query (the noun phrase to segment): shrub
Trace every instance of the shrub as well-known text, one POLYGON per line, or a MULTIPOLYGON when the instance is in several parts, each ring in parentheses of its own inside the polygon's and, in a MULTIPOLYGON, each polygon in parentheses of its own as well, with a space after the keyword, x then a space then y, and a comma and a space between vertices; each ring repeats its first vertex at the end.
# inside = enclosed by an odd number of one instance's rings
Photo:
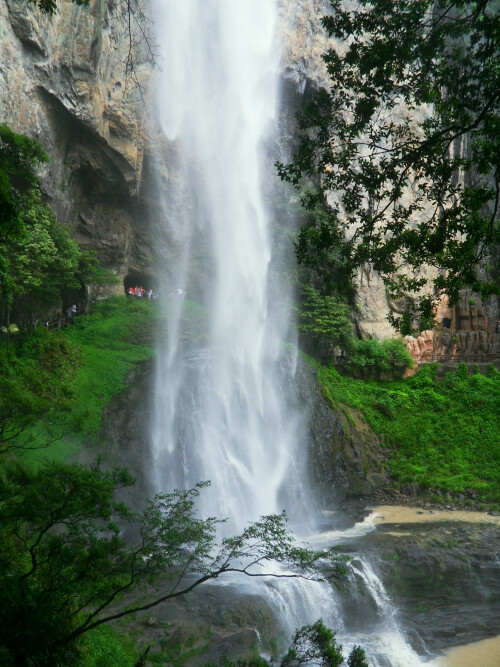
POLYGON ((354 339, 354 328, 350 318, 350 307, 337 296, 325 295, 310 285, 304 285, 302 289, 303 305, 298 309, 299 317, 299 330, 312 336, 316 344, 320 347, 325 343, 329 347, 327 357, 332 356, 335 346, 339 347, 345 352, 352 350, 355 344, 354 339))
POLYGON ((389 339, 381 342, 376 339, 356 340, 353 353, 349 357, 348 367, 355 372, 360 373, 364 376, 373 372, 379 377, 382 373, 395 372, 409 368, 413 365, 413 361, 402 339, 389 339))

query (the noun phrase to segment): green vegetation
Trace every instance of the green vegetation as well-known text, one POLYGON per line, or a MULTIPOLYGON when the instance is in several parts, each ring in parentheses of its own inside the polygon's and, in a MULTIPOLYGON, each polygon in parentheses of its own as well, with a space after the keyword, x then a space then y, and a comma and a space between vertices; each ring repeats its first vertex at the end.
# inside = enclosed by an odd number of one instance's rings
POLYGON ((69 328, 49 332, 43 327, 15 338, 9 349, 0 346, 0 453, 16 452, 21 453, 26 463, 38 465, 48 459, 63 461, 75 454, 81 440, 95 440, 100 430, 102 410, 112 397, 124 389, 126 376, 135 366, 153 355, 153 341, 159 318, 158 309, 152 302, 115 297, 96 303, 92 314, 76 318, 69 328))
MULTIPOLYGON (((336 642, 334 633, 319 620, 312 625, 305 626, 295 632, 292 644, 280 663, 280 667, 290 667, 298 665, 311 663, 328 667, 338 667, 344 663, 344 657, 342 653, 342 646, 336 642)), ((359 646, 355 646, 349 656, 347 662, 348 667, 368 667, 364 651, 359 646)))
POLYGON ((381 342, 376 339, 356 340, 353 345, 353 349, 347 360, 346 367, 356 375, 361 375, 361 377, 373 377, 374 375, 379 378, 383 374, 392 374, 393 377, 407 369, 413 367, 413 361, 404 341, 398 338, 396 339, 387 339, 381 342))
MULTIPOLYGON (((432 313, 432 300, 444 292, 454 301, 463 286, 486 295, 500 292, 497 269, 477 273, 477 267, 500 241, 500 228, 497 215, 500 183, 500 39, 500 14, 497 0, 360 0, 357 4, 332 0, 321 22, 333 45, 323 56, 330 78, 328 89, 320 89, 301 112, 297 146, 291 164, 277 164, 280 176, 299 190, 302 203, 312 218, 302 229, 296 247, 299 263, 316 267, 327 285, 331 271, 342 265, 344 276, 351 276, 368 263, 379 273, 392 295, 413 295, 418 304, 408 303, 410 317, 415 308, 428 320, 432 313), (425 271, 425 266, 435 267, 435 272, 425 271), (460 143, 468 150, 457 149, 460 143)), ((402 318, 391 318, 394 325, 406 325, 402 318)))
POLYGON ((19 215, 26 207, 25 191, 38 184, 36 169, 40 164, 48 161, 48 157, 42 146, 36 141, 26 136, 15 134, 7 125, 0 125, 0 242, 10 238, 19 238, 23 231, 19 215))
POLYGON ((116 282, 116 276, 99 264, 94 253, 84 250, 72 237, 70 229, 57 221, 51 209, 42 200, 36 173, 37 167, 48 158, 41 145, 28 137, 14 133, 6 125, 0 125, 0 325, 8 346, 12 329, 11 314, 16 318, 15 331, 32 329, 36 324, 61 307, 64 290, 70 288, 83 290, 84 286, 93 283, 98 292, 99 284, 116 282))
POLYGON ((299 330, 312 336, 317 346, 321 346, 322 340, 328 344, 328 356, 332 357, 335 347, 339 347, 344 352, 349 352, 353 349, 355 341, 354 328, 350 319, 350 307, 337 296, 323 294, 312 286, 307 284, 302 286, 302 305, 297 309, 299 314, 299 330))
POLYGON ((467 365, 460 365, 455 373, 449 373, 441 380, 436 380, 436 365, 428 365, 421 368, 412 378, 390 382, 365 381, 343 376, 331 367, 318 366, 318 376, 326 395, 335 407, 346 405, 359 411, 382 440, 390 455, 390 466, 398 483, 416 482, 425 487, 432 487, 455 493, 476 488, 481 497, 491 502, 500 501, 500 373, 492 367, 487 375, 474 374, 469 377, 467 365))
POLYGON ((312 339, 314 352, 323 360, 329 361, 335 356, 339 362, 343 363, 345 369, 358 376, 365 377, 402 374, 406 369, 413 367, 413 361, 402 338, 388 339, 380 342, 376 339, 360 340, 356 338, 354 326, 350 318, 351 308, 340 295, 327 295, 309 284, 302 284, 301 289, 302 301, 298 309, 298 330, 312 339))
POLYGON ((80 350, 60 332, 49 333, 42 327, 28 335, 19 335, 9 349, 4 346, 0 347, 0 454, 31 450, 55 441, 66 428, 66 424, 74 405, 73 398, 73 385, 81 360, 80 350))
POLYGON ((270 667, 274 665, 278 667, 294 667, 311 664, 320 667, 339 667, 345 664, 349 667, 369 667, 364 650, 358 646, 354 646, 345 663, 342 647, 335 639, 335 633, 324 625, 321 619, 312 624, 304 626, 296 631, 289 649, 279 662, 270 661, 257 654, 253 659, 239 660, 235 663, 227 658, 221 662, 221 667, 270 667))
POLYGON ((0 656, 4 665, 51 667, 56 664, 81 665, 81 638, 92 630, 188 593, 198 586, 231 572, 257 576, 295 576, 317 581, 336 581, 345 575, 345 558, 334 551, 316 553, 297 543, 288 532, 285 514, 264 516, 235 536, 218 540, 215 532, 220 521, 215 518, 201 519, 195 509, 195 502, 206 481, 187 491, 157 494, 140 515, 115 499, 116 490, 133 485, 133 480, 123 468, 104 473, 98 466, 89 467, 50 462, 32 471, 17 460, 10 460, 0 470, 0 656), (145 599, 131 603, 125 594, 138 588, 148 592, 145 599), (132 524, 134 538, 122 539, 121 526, 132 524), (286 564, 286 571, 279 575, 275 569, 276 563, 286 564))
MULTIPOLYGON (((115 499, 115 491, 134 482, 125 470, 103 471, 98 466, 88 467, 65 461, 74 452, 73 439, 95 439, 100 430, 102 407, 123 388, 126 375, 138 363, 153 355, 152 344, 160 321, 157 303, 116 296, 96 304, 93 314, 76 318, 69 328, 49 332, 44 328, 21 332, 9 347, 0 348, 2 394, 0 402, 0 539, 0 661, 6 665, 83 665, 89 667, 137 664, 144 652, 133 639, 107 625, 172 597, 185 594, 198 585, 231 571, 246 574, 251 562, 258 568, 258 576, 266 576, 266 565, 278 560, 301 577, 337 580, 345 575, 345 557, 336 553, 315 553, 295 543, 287 531, 285 514, 264 517, 233 538, 215 541, 216 519, 199 519, 193 504, 204 483, 188 491, 157 495, 140 516, 115 499), (139 588, 147 588, 147 596, 131 605, 126 593, 139 588), (122 541, 121 527, 128 522, 139 539, 122 541), (173 586, 170 594, 158 586, 169 578, 173 586)), ((182 322, 186 335, 197 332, 206 316, 202 307, 186 301, 182 322)), ((179 661, 199 647, 179 647, 179 661)), ((154 662, 163 656, 154 649, 149 657, 154 662)))
POLYGON ((81 648, 80 662, 80 667, 136 667, 140 656, 140 652, 134 639, 109 626, 102 626, 88 633, 81 648))
POLYGON ((89 316, 75 318, 74 324, 64 334, 68 341, 80 350, 81 362, 72 386, 74 393, 78 398, 72 413, 73 426, 76 431, 92 438, 100 431, 102 410, 112 397, 124 389, 126 376, 137 364, 150 358, 154 352, 153 345, 156 326, 159 320, 158 307, 148 300, 128 299, 124 296, 111 298, 96 303, 94 310, 89 316))

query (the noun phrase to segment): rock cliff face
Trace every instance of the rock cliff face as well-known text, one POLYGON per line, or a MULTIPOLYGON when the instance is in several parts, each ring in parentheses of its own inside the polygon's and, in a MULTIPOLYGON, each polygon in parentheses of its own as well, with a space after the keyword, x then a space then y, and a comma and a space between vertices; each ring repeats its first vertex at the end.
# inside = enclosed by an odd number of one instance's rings
MULTIPOLYGON (((0 0, 0 121, 39 140, 46 147, 51 159, 40 176, 43 192, 61 221, 73 226, 78 240, 97 251, 100 260, 122 280, 127 276, 153 274, 158 265, 166 266, 171 275, 175 275, 177 244, 174 218, 183 205, 176 178, 178 156, 175 145, 166 141, 155 121, 153 110, 154 67, 137 56, 137 76, 140 86, 126 79, 125 64, 129 47, 127 27, 120 0, 90 0, 88 7, 79 7, 69 0, 58 0, 58 13, 51 17, 44 16, 24 0, 0 0)), ((322 56, 329 44, 318 20, 330 6, 327 0, 279 0, 277 32, 282 45, 282 99, 276 156, 286 160, 294 140, 295 114, 312 91, 329 84, 322 56)), ((387 337, 395 334, 385 317, 389 310, 400 312, 399 304, 391 302, 377 273, 365 271, 359 274, 358 327, 363 336, 387 337)), ((194 284, 203 285, 207 268, 200 261, 199 276, 193 279, 194 284)), ((489 320, 499 318, 498 299, 490 304, 489 320)))
MULTIPOLYGON (((74 227, 77 239, 97 251, 100 260, 122 280, 128 275, 151 275, 161 263, 175 276, 177 234, 174 219, 182 205, 177 180, 179 158, 175 144, 165 141, 154 116, 154 67, 146 62, 138 65, 137 76, 141 87, 126 79, 125 66, 129 46, 126 20, 121 15, 124 5, 118 0, 91 0, 87 7, 79 7, 69 0, 58 0, 58 13, 48 18, 24 0, 0 0, 0 122, 7 123, 13 130, 36 138, 46 147, 51 159, 41 174, 42 191, 60 220, 74 227)), ((280 1, 278 31, 284 44, 283 81, 284 102, 282 144, 289 144, 293 136, 294 114, 308 89, 319 86, 326 76, 321 57, 326 42, 317 20, 327 3, 323 0, 280 1)), ((200 275, 211 268, 200 267, 200 275)), ((193 282, 203 283, 203 275, 193 282)))
MULTIPOLYGON (((50 18, 20 0, 0 0, 0 121, 9 125, 16 131, 36 138, 46 147, 51 159, 41 175, 41 188, 60 220, 74 226, 77 239, 97 250, 100 259, 120 276, 130 269, 143 267, 151 258, 151 243, 145 228, 144 180, 146 171, 145 109, 136 86, 126 85, 124 63, 127 52, 126 25, 117 17, 115 3, 92 0, 88 7, 80 7, 66 0, 58 3, 59 12, 50 18)), ((146 86, 151 71, 145 66, 138 69, 141 80, 146 86)))
MULTIPOLYGON (((353 409, 348 415, 335 411, 322 394, 314 369, 299 359, 294 384, 289 388, 288 403, 296 403, 299 414, 306 404, 308 410, 307 431, 304 436, 308 451, 304 461, 296 461, 295 465, 304 466, 303 477, 311 480, 311 487, 314 491, 314 500, 322 509, 329 509, 345 500, 369 496, 389 483, 386 456, 377 438, 353 409)), ((152 419, 152 406, 143 402, 143 397, 151 395, 154 382, 154 364, 150 361, 142 364, 130 374, 126 381, 127 387, 123 393, 113 398, 103 412, 103 428, 99 439, 101 449, 91 454, 101 454, 111 463, 118 460, 132 471, 137 481, 128 499, 132 505, 138 506, 154 492, 147 472, 151 469, 149 442, 152 419), (138 411, 136 405, 142 405, 138 411)))
POLYGON ((443 362, 477 364, 486 366, 490 363, 498 363, 500 359, 500 323, 493 308, 488 314, 488 304, 483 304, 480 298, 469 290, 462 290, 458 303, 450 307, 445 299, 439 306, 436 313, 437 329, 422 332, 418 337, 407 336, 405 340, 412 356, 417 364, 428 362, 443 362))
POLYGON ((322 393, 314 370, 299 360, 295 381, 296 390, 296 399, 299 405, 307 405, 309 410, 307 441, 309 445, 309 466, 308 477, 316 491, 316 500, 325 510, 349 498, 357 498, 370 495, 388 484, 387 458, 377 438, 356 410, 345 407, 346 412, 333 410, 327 399, 322 393))
POLYGON ((500 610, 500 584, 496 554, 499 547, 498 525, 450 522, 418 524, 394 524, 380 527, 356 545, 370 560, 398 608, 399 617, 411 644, 419 653, 438 652, 451 646, 465 644, 498 634, 498 617, 500 610))

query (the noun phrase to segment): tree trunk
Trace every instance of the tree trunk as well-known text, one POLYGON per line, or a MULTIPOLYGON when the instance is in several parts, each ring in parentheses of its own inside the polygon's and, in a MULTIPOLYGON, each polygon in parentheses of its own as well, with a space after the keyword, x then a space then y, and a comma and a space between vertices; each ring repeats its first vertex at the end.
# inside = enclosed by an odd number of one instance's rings
POLYGON ((7 353, 9 350, 10 328, 10 306, 8 306, 7 311, 7 332, 6 337, 7 335, 6 341, 6 345, 7 353))

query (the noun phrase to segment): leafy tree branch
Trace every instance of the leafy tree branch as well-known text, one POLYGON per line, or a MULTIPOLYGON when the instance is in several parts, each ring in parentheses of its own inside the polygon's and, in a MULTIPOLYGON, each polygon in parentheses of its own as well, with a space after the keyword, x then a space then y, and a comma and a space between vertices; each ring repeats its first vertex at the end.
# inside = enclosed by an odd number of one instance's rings
POLYGON ((322 210, 327 214, 302 229, 296 246, 299 262, 317 262, 324 274, 329 271, 321 258, 334 251, 351 276, 367 262, 381 274, 392 296, 413 295, 421 304, 427 318, 430 303, 445 292, 453 303, 462 287, 470 286, 484 296, 500 293, 498 275, 493 271, 478 272, 478 266, 499 243, 500 123, 500 15, 496 0, 444 2, 440 0, 378 1, 363 0, 354 8, 336 0, 331 0, 330 13, 321 20, 327 34, 339 44, 323 55, 331 81, 329 90, 319 90, 300 116, 298 144, 291 164, 277 164, 280 176, 300 189, 309 188, 301 195, 304 206, 311 212, 322 210))
POLYGON ((195 505, 200 492, 209 483, 201 483, 189 490, 157 495, 142 514, 135 513, 115 498, 116 489, 132 485, 133 481, 125 470, 105 472, 98 467, 49 463, 35 472, 14 461, 5 465, 0 480, 0 641, 18 665, 34 661, 41 665, 57 664, 58 656, 78 653, 78 638, 93 629, 110 622, 151 608, 163 602, 187 594, 204 583, 232 572, 254 577, 301 577, 316 581, 340 581, 345 573, 345 558, 335 552, 315 553, 305 545, 297 545, 287 529, 285 514, 266 516, 249 525, 238 535, 218 540, 216 532, 221 521, 212 517, 204 519, 198 516, 195 505), (137 588, 147 589, 149 602, 131 604, 126 593, 137 588), (126 542, 121 536, 121 529, 128 523, 136 537, 126 542))

